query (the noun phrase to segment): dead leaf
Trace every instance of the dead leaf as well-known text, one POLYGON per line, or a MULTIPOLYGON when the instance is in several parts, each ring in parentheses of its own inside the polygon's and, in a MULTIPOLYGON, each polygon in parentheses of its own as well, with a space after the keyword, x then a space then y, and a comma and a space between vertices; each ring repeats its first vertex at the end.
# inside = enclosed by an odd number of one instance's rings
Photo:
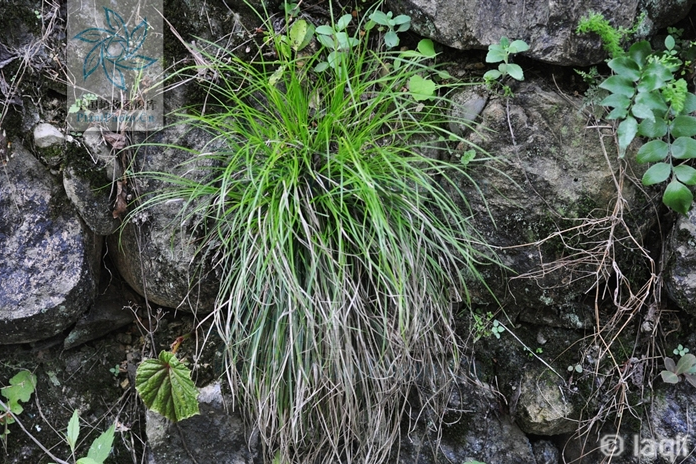
POLYGON ((123 219, 127 211, 127 182, 124 180, 120 180, 116 182, 117 186, 117 190, 116 199, 114 204, 114 208, 112 214, 114 219, 123 219))

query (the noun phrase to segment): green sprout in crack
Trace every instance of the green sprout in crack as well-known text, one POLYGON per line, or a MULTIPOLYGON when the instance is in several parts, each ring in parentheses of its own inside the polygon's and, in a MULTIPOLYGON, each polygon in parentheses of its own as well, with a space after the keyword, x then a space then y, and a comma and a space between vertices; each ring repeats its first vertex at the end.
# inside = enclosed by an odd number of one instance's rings
POLYGON ((678 347, 673 350, 673 354, 678 355, 681 357, 682 357, 688 353, 689 353, 690 350, 682 345, 683 344, 679 344, 678 347))
POLYGON ((580 374, 583 372, 583 369, 581 364, 576 364, 574 365, 569 365, 567 369, 570 372, 576 372, 580 374))
POLYGON ((500 339, 500 335, 505 329, 500 323, 497 319, 493 321, 493 326, 491 329, 491 333, 498 339, 500 339))

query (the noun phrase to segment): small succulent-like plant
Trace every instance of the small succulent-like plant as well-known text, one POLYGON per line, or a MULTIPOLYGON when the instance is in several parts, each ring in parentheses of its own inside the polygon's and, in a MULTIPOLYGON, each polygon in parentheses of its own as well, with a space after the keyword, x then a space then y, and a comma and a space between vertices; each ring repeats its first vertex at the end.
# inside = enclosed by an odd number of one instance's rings
POLYGON ((581 364, 577 364, 573 365, 569 365, 566 369, 570 372, 574 372, 581 373, 583 372, 583 368, 581 364))
POLYGON ((389 49, 399 45, 399 41, 398 32, 405 32, 410 28, 411 22, 411 18, 406 15, 399 15, 394 17, 392 11, 385 13, 379 10, 375 10, 370 16, 370 19, 375 23, 381 26, 380 31, 386 27, 387 31, 384 36, 384 43, 389 49))
POLYGON ((498 339, 500 338, 500 334, 506 329, 502 326, 498 320, 493 320, 493 325, 491 329, 491 333, 498 339))
POLYGON ((679 344, 678 347, 673 350, 673 353, 676 355, 683 356, 688 353, 689 353, 689 349, 685 347, 681 344, 679 344))
POLYGON ((666 357, 664 360, 665 368, 667 368, 660 373, 664 382, 672 384, 678 383, 681 379, 681 376, 692 385, 696 388, 696 357, 692 354, 684 354, 676 364, 673 359, 666 357))
MULTIPOLYGON (((529 45, 522 40, 515 40, 511 42, 508 38, 503 36, 498 44, 490 44, 486 58, 486 63, 500 63, 497 69, 490 70, 485 73, 483 77, 485 82, 490 86, 494 83, 498 82, 508 76, 519 81, 524 81, 524 74, 522 68, 517 64, 511 62, 511 56, 518 53, 529 50, 529 45)), ((509 87, 503 86, 507 94, 510 92, 509 87)))

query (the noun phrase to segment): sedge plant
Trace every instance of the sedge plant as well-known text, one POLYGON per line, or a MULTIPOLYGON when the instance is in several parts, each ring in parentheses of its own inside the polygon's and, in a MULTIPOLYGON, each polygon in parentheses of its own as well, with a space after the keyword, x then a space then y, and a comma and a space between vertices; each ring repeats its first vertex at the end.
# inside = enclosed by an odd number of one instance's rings
MULTIPOLYGON (((208 146, 191 152, 191 162, 180 171, 192 174, 140 173, 168 182, 170 189, 143 198, 136 212, 175 199, 182 199, 181 222, 189 224, 200 254, 219 273, 220 285, 214 312, 217 328, 226 345, 226 374, 233 392, 266 448, 266 458, 289 462, 384 462, 398 444, 403 419, 417 420, 426 410, 429 418, 441 417, 459 368, 459 343, 453 327, 452 301, 468 301, 471 282, 483 280, 476 267, 497 260, 470 224, 463 182, 475 187, 464 163, 447 161, 450 152, 467 142, 449 131, 447 90, 464 84, 441 84, 431 99, 415 98, 408 90, 413 77, 428 78, 435 75, 431 57, 415 52, 392 52, 376 46, 367 29, 341 23, 341 31, 351 35, 334 66, 319 73, 315 67, 336 50, 326 46, 311 54, 289 53, 286 46, 271 59, 267 49, 254 60, 243 60, 221 46, 207 43, 199 52, 214 72, 201 74, 200 66, 181 70, 179 74, 219 76, 217 80, 202 82, 207 94, 205 110, 190 108, 176 122, 211 134, 208 146)), ((489 159, 481 153, 471 163, 489 159)), ((268 39, 267 46, 284 42, 268 39)))

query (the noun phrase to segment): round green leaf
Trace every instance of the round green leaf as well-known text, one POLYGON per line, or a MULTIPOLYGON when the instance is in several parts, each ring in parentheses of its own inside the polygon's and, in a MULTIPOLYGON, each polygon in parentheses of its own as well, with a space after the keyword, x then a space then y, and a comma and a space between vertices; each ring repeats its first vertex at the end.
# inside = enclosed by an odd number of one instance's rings
POLYGON ((190 377, 190 370, 177 359, 173 353, 162 351, 157 359, 144 360, 137 368, 135 383, 136 389, 146 406, 174 422, 179 421, 199 413, 197 397, 199 393, 190 377))
POLYGON ((659 139, 663 137, 667 134, 668 127, 664 120, 658 117, 653 120, 646 119, 641 122, 638 127, 638 134, 645 137, 653 139, 659 139))
POLYGON ((671 150, 673 158, 682 159, 696 158, 696 140, 688 137, 678 137, 672 144, 671 150))
POLYGON ((501 77, 502 74, 497 69, 495 70, 490 70, 486 72, 483 76, 484 80, 495 80, 501 77))
POLYGON ((437 54, 435 50, 433 41, 430 39, 423 39, 418 42, 417 48, 420 53, 429 58, 434 58, 437 54))
POLYGON ((679 382, 679 377, 675 374, 669 371, 666 371, 666 370, 661 372, 661 374, 662 378, 665 383, 675 384, 679 382))
POLYGON ((334 29, 327 25, 321 25, 317 27, 316 28, 316 33, 326 35, 333 35, 334 33, 334 29))
POLYGON ((663 195, 663 203, 672 209, 684 215, 687 214, 693 201, 693 196, 690 190, 684 185, 676 180, 672 180, 668 185, 663 195))
POLYGON ((657 162, 665 159, 669 153, 669 145, 665 142, 661 140, 654 140, 642 145, 636 156, 637 161, 640 163, 657 162))
POLYGON ((679 181, 687 185, 696 185, 696 169, 690 166, 686 165, 674 166, 673 170, 675 175, 679 181))
POLYGON ((529 45, 525 42, 522 40, 515 40, 509 45, 508 50, 509 53, 518 53, 523 52, 529 50, 529 45))
POLYGON ((691 370, 696 364, 696 356, 690 353, 681 357, 677 364, 675 374, 680 375, 691 371, 691 370))
POLYGON ((640 76, 640 69, 638 64, 629 56, 623 56, 616 58, 609 61, 608 66, 618 75, 620 75, 630 79, 633 81, 637 81, 640 76))
POLYGON ((337 22, 336 23, 336 29, 337 31, 341 31, 345 29, 351 21, 352 19, 352 15, 350 14, 346 14, 342 16, 341 16, 337 22))
POLYGON ((399 43, 399 39, 397 34, 394 30, 389 30, 384 36, 384 42, 387 47, 390 48, 396 47, 399 43))
POLYGON ((523 81, 524 80, 524 76, 522 68, 518 65, 513 63, 510 63, 506 65, 506 70, 509 75, 513 78, 519 81, 523 81))
POLYGON ((413 75, 409 80, 409 91, 415 100, 418 101, 426 100, 432 98, 434 95, 437 87, 435 83, 430 79, 426 79, 418 75, 413 75))
POLYGON ((633 96, 635 92, 635 88, 634 84, 632 80, 619 75, 615 75, 608 78, 599 85, 600 88, 610 91, 611 93, 623 95, 629 98, 633 96))
POLYGON ((647 170, 644 175, 642 179, 643 185, 647 186, 652 185, 663 182, 668 179, 671 173, 672 167, 669 163, 657 163, 647 170))
POLYGON ((672 125, 672 129, 671 133, 673 137, 691 137, 696 135, 696 117, 684 115, 680 115, 673 119, 672 125))
POLYGON ((489 48, 485 61, 488 63, 495 63, 507 60, 508 53, 504 51, 500 45, 496 44, 491 44, 489 48))

